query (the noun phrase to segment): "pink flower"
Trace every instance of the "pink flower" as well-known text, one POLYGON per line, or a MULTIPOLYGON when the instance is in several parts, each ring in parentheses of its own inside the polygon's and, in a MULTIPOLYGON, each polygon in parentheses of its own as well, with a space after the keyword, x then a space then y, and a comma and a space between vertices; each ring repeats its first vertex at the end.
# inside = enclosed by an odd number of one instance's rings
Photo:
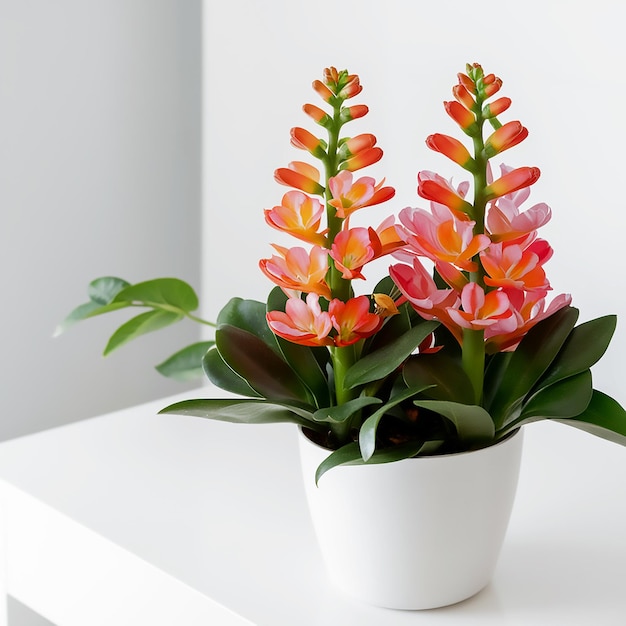
POLYGON ((474 235, 472 230, 476 222, 458 219, 453 212, 443 206, 434 205, 432 209, 432 214, 422 209, 405 208, 398 214, 403 227, 400 233, 408 244, 409 250, 424 256, 436 262, 441 261, 452 264, 461 269, 472 272, 477 270, 477 264, 471 259, 491 244, 490 238, 483 234, 474 235))
POLYGON ((500 328, 508 329, 508 333, 517 328, 517 320, 508 298, 504 291, 492 291, 485 294, 484 290, 476 283, 468 283, 463 289, 461 296, 461 302, 462 310, 457 308, 449 308, 447 311, 452 321, 462 328, 477 330, 483 330, 499 322, 500 328))
POLYGON ((285 311, 272 311, 267 313, 266 318, 269 326, 275 334, 294 343, 309 346, 333 345, 333 340, 328 336, 333 328, 331 317, 328 312, 322 311, 319 302, 319 297, 315 294, 309 293, 305 302, 299 298, 289 298, 286 304, 285 311))
POLYGON ((521 290, 505 290, 516 318, 517 325, 515 329, 511 330, 506 325, 494 324, 485 331, 486 348, 489 353, 493 353, 506 350, 513 350, 518 344, 526 333, 536 324, 562 308, 571 304, 571 296, 567 294, 561 294, 555 297, 546 309, 545 297, 546 292, 537 291, 525 292, 521 290))
POLYGON ((447 312, 449 308, 458 307, 459 299, 456 291, 452 289, 439 289, 430 275, 416 257, 412 266, 404 264, 397 264, 389 267, 389 274, 400 291, 413 308, 426 320, 436 319, 440 321, 450 329, 460 342, 460 334, 455 326, 451 321, 447 312))

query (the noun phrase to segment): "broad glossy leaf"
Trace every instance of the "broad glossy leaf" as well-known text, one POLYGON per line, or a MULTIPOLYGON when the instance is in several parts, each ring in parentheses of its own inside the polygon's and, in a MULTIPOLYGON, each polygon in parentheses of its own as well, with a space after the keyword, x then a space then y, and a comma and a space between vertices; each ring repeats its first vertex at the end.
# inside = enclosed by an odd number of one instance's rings
POLYGON ((251 333, 236 327, 225 324, 219 326, 215 333, 216 345, 224 361, 238 374, 247 381, 249 385, 264 397, 271 399, 289 399, 302 401, 308 403, 311 399, 308 391, 299 378, 289 365, 258 337, 251 333))
POLYGON ((214 345, 215 341, 205 341, 192 344, 178 351, 160 364, 156 366, 157 371, 164 376, 181 381, 195 380, 203 377, 203 372, 202 361, 207 351, 214 345))
POLYGON ((413 403, 419 407, 425 408, 436 412, 450 420, 455 426, 459 439, 470 445, 486 443, 493 440, 495 432, 493 420, 487 411, 480 406, 455 402, 432 400, 417 400, 413 403))
POLYGON ((282 423, 286 422, 298 424, 319 431, 319 426, 313 422, 311 413, 305 409, 285 403, 250 399, 194 399, 183 401, 170 405, 159 411, 160 414, 173 414, 193 416, 234 423, 249 424, 282 423))
MULTIPOLYGON (((322 476, 329 470, 341 465, 366 465, 361 456, 360 448, 356 442, 352 442, 330 454, 318 467, 316 473, 315 480, 317 485, 322 476)), ((399 445, 377 451, 374 454, 366 463, 369 464, 376 464, 393 462, 413 457, 417 455, 426 447, 429 442, 418 441, 399 445)), ((432 446, 428 448, 432 450, 432 446)))
POLYGON ((351 400, 340 405, 319 409, 313 414, 313 419, 318 422, 325 422, 340 423, 347 420, 364 407, 382 403, 381 399, 374 397, 365 396, 351 400))
POLYGON ((608 315, 584 323, 574 328, 556 357, 538 384, 540 388, 546 387, 556 382, 587 370, 600 359, 608 347, 616 327, 617 319, 616 315, 608 315))
POLYGON ((101 277, 92 281, 88 287, 88 293, 90 300, 102 306, 110 304, 121 290, 131 285, 121 278, 113 277, 101 277))
POLYGON ((158 278, 128 286, 117 293, 113 302, 136 302, 155 307, 175 309, 185 312, 190 312, 196 310, 198 306, 198 299, 196 293, 188 283, 176 278, 158 278))
POLYGON ((261 302, 253 300, 247 300, 235 297, 231 299, 222 309, 218 314, 217 323, 219 325, 226 324, 246 331, 256 336, 278 353, 278 348, 275 336, 269 327, 266 320, 266 305, 261 302))
POLYGON ((582 414, 570 419, 555 419, 554 421, 573 426, 591 434, 621 445, 626 446, 626 411, 617 401, 600 391, 594 390, 591 400, 587 408, 582 414))
POLYGON ((499 352, 488 357, 489 361, 485 371, 483 403, 484 407, 490 407, 496 394, 506 375, 506 371, 514 352, 499 352))
POLYGON ((377 428, 382 418, 390 409, 411 398, 428 388, 430 385, 420 385, 422 386, 412 387, 403 391, 392 398, 364 421, 359 432, 359 442, 362 458, 365 462, 369 461, 375 452, 377 428))
POLYGON ((217 348, 211 348, 205 355, 202 362, 202 367, 205 374, 210 381, 218 387, 232 393, 246 397, 262 397, 240 376, 231 369, 223 360, 217 348))
POLYGON ((387 345, 371 353, 357 361, 346 373, 344 381, 346 388, 352 388, 376 380, 383 379, 400 366, 417 347, 440 323, 432 321, 426 321, 411 329, 387 345))
POLYGON ((158 330, 180 320, 183 316, 175 312, 160 310, 158 309, 145 312, 131 319, 118 328, 112 335, 107 344, 104 351, 105 356, 114 350, 134 339, 144 334, 158 330))
POLYGON ((488 408, 498 428, 507 421, 507 417, 529 392, 547 369, 558 353, 573 328, 578 316, 578 310, 572 307, 564 307, 545 319, 536 324, 524 337, 514 352, 509 362, 501 382, 488 408))
POLYGON ((555 418, 553 417, 568 418, 574 417, 585 411, 592 397, 592 378, 590 370, 583 372, 562 380, 542 389, 533 395, 528 401, 524 403, 520 417, 520 424, 529 417, 555 418))
POLYGON ((433 399, 454 401, 466 404, 471 404, 475 395, 470 381, 458 360, 443 353, 434 353, 430 354, 419 354, 409 357, 403 369, 403 377, 408 386, 431 386, 425 394, 433 399))

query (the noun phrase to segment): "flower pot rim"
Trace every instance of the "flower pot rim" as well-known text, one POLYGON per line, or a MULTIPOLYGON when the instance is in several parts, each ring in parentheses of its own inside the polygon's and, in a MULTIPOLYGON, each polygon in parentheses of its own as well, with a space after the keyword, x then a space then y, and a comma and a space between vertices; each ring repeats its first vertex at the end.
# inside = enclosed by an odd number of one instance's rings
MULTIPOLYGON (((397 463, 403 461, 411 461, 423 459, 443 459, 447 457, 459 457, 465 455, 474 454, 493 449, 508 442, 519 435, 523 432, 523 426, 520 426, 506 435, 506 436, 491 444, 478 448, 459 452, 455 452, 443 454, 436 454, 410 457, 393 463, 397 463)), ((331 453, 334 451, 324 447, 311 439, 304 431, 305 426, 299 425, 298 430, 300 434, 308 443, 321 451, 331 453)))

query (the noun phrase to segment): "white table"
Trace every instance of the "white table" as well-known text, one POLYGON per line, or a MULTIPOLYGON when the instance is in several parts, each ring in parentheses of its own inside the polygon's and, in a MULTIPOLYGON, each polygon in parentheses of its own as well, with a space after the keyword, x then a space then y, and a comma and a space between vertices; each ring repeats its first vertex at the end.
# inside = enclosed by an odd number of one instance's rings
MULTIPOLYGON (((0 444, 0 490, 3 511, 5 591, 60 626, 322 626, 471 625, 544 626, 574 625, 623 626, 626 622, 626 449, 558 424, 540 423, 527 427, 520 485, 512 520, 493 583, 477 596, 459 605, 428 612, 399 612, 364 606, 342 596, 327 584, 301 489, 295 426, 237 426, 188 417, 156 415, 156 411, 181 395, 0 444)), ((211 390, 203 389, 185 396, 211 395, 211 390)))

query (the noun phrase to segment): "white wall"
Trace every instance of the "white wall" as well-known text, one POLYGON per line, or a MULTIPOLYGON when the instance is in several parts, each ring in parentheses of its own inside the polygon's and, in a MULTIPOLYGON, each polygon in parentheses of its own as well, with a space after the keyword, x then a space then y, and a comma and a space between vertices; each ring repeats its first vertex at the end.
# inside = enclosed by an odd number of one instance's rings
POLYGON ((205 240, 205 290, 212 296, 205 309, 214 316, 225 301, 235 295, 263 300, 271 286, 257 268, 258 259, 272 254, 268 244, 278 237, 263 221, 262 209, 278 203, 285 189, 273 181, 273 169, 308 155, 289 146, 289 129, 297 124, 315 130, 300 106, 306 102, 319 103, 310 85, 329 64, 359 74, 365 89, 357 100, 369 104, 372 113, 352 126, 353 133, 374 132, 386 154, 380 164, 363 172, 387 179, 399 191, 392 203, 362 216, 373 221, 403 207, 424 204, 416 195, 416 173, 423 168, 458 177, 461 170, 425 147, 424 138, 434 132, 456 134, 458 130, 442 109, 442 101, 451 99, 451 88, 466 62, 478 62, 504 79, 502 94, 513 98, 513 106, 503 119, 519 119, 531 130, 529 139, 503 156, 510 165, 538 165, 543 176, 533 189, 531 200, 548 202, 554 211, 553 220, 542 232, 556 250, 547 268, 555 293, 571 292, 584 320, 615 312, 620 320, 614 341, 604 360, 595 369, 596 386, 625 403, 623 355, 626 350, 626 309, 624 295, 623 255, 626 202, 621 186, 625 173, 626 123, 624 113, 626 44, 623 35, 621 2, 601 0, 585 4, 551 0, 479 4, 458 1, 410 2, 403 0, 320 0, 314 3, 273 0, 264 2, 207 0, 205 15, 206 56, 205 61, 205 240))
POLYGON ((0 2, 0 330, 2 334, 0 438, 8 438, 180 391, 183 387, 158 375, 151 367, 199 334, 194 325, 174 327, 157 340, 145 337, 105 359, 100 356, 110 332, 127 316, 94 319, 55 340, 50 337, 57 323, 76 305, 86 300, 87 282, 100 275, 115 274, 133 282, 164 275, 179 276, 200 287, 201 0, 150 0, 11 0, 0 2))

